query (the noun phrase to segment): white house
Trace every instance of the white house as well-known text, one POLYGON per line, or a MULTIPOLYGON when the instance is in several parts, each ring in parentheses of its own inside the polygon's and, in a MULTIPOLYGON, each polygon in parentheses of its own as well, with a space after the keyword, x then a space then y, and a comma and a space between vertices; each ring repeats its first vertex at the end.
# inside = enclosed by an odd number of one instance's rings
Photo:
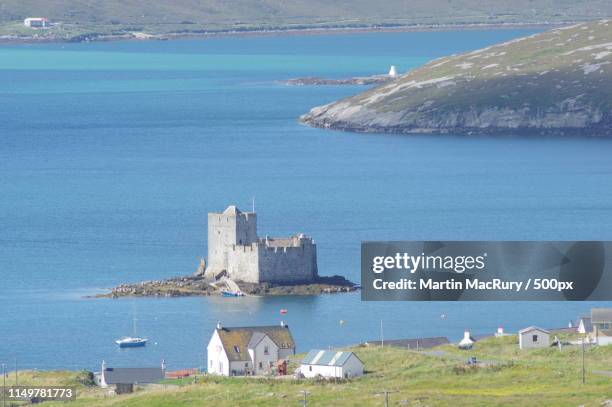
POLYGON ((598 345, 607 345, 612 344, 612 308, 593 308, 591 311, 591 317, 592 333, 598 345))
POLYGON ((25 18, 23 23, 25 27, 34 28, 46 28, 50 26, 51 25, 49 19, 41 17, 27 17, 29 18, 25 18))
POLYGON ((329 378, 347 378, 363 376, 364 366, 362 362, 353 352, 328 350, 311 350, 301 362, 300 371, 305 377, 310 378, 318 376, 329 378))
POLYGON ((550 331, 545 329, 533 326, 531 326, 518 331, 519 341, 519 349, 541 348, 550 346, 550 331))
POLYGON ((231 327, 223 327, 218 323, 207 347, 208 360, 207 367, 209 373, 227 376, 246 375, 259 375, 270 374, 274 372, 278 361, 295 354, 295 344, 288 325, 282 323, 277 326, 231 327))

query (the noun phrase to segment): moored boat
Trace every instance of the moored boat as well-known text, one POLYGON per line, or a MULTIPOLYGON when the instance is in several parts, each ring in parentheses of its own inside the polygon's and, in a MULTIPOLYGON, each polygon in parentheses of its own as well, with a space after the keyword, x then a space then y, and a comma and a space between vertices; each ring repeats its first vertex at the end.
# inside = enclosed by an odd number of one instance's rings
POLYGON ((144 338, 134 337, 125 337, 115 341, 116 344, 121 348, 141 347, 145 346, 148 340, 148 339, 144 338))

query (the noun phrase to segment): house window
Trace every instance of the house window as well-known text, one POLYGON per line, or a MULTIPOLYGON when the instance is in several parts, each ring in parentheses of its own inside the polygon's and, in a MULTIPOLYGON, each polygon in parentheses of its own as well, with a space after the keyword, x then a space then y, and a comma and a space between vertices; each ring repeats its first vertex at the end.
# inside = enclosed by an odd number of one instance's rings
POLYGON ((601 329, 608 329, 610 328, 610 324, 608 323, 604 323, 602 324, 601 325, 601 329))
POLYGON ((208 362, 210 362, 209 365, 211 366, 209 366, 211 370, 213 367, 213 360, 212 359, 208 362))
POLYGON ((309 371, 312 371, 313 370, 311 365, 310 367, 309 365, 309 371))
POLYGON ((269 353, 269 348, 268 346, 264 346, 264 355, 268 355, 269 353))
POLYGON ((269 361, 269 368, 273 368, 274 364, 273 361, 269 361))
POLYGON ((219 362, 219 373, 222 373, 223 371, 223 363, 221 362, 219 362))
POLYGON ((263 369, 263 365, 262 362, 259 362, 259 369, 263 369))
POLYGON ((538 340, 538 335, 532 335, 532 342, 537 342, 538 340))
POLYGON ((240 353, 239 347, 238 346, 234 346, 234 350, 236 353, 240 353))
POLYGON ((248 363, 245 363, 245 366, 243 367, 248 368, 248 363))

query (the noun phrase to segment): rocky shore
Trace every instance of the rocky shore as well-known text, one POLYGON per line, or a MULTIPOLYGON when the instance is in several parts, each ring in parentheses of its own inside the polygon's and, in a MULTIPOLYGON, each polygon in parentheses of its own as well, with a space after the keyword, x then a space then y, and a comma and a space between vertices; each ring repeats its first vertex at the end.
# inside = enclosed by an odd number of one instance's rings
MULTIPOLYGON (((123 284, 111 289, 110 293, 99 294, 93 297, 98 298, 143 297, 179 297, 221 295, 220 290, 208 283, 204 277, 191 275, 160 280, 146 281, 130 284, 123 284)), ((360 287, 341 276, 332 276, 330 277, 319 277, 316 282, 311 283, 288 285, 265 283, 256 284, 236 281, 245 295, 260 296, 289 295, 316 295, 357 291, 360 287)))
POLYGON ((390 81, 395 78, 388 75, 372 75, 374 76, 359 77, 335 79, 330 78, 308 77, 290 79, 284 82, 286 85, 295 86, 307 86, 336 85, 373 85, 382 84, 390 81))

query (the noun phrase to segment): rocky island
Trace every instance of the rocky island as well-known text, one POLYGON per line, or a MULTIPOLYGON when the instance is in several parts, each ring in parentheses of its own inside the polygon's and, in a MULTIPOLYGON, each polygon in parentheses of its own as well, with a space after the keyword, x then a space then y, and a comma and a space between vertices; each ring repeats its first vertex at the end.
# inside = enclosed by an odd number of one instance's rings
POLYGON ((556 29, 466 53, 437 59, 390 82, 345 99, 312 109, 309 113, 300 117, 300 122, 316 127, 359 132, 406 133, 513 135, 533 134, 556 135, 612 136, 612 34, 612 24, 608 19, 556 29))
MULTIPOLYGON (((124 284, 112 288, 110 292, 96 295, 95 298, 145 297, 176 297, 199 296, 221 295, 224 287, 211 284, 204 276, 190 275, 166 279, 138 282, 140 283, 124 284)), ((340 276, 321 277, 310 283, 284 285, 276 283, 253 283, 237 282, 243 295, 250 296, 297 295, 314 295, 350 292, 358 290, 359 286, 340 276)))

